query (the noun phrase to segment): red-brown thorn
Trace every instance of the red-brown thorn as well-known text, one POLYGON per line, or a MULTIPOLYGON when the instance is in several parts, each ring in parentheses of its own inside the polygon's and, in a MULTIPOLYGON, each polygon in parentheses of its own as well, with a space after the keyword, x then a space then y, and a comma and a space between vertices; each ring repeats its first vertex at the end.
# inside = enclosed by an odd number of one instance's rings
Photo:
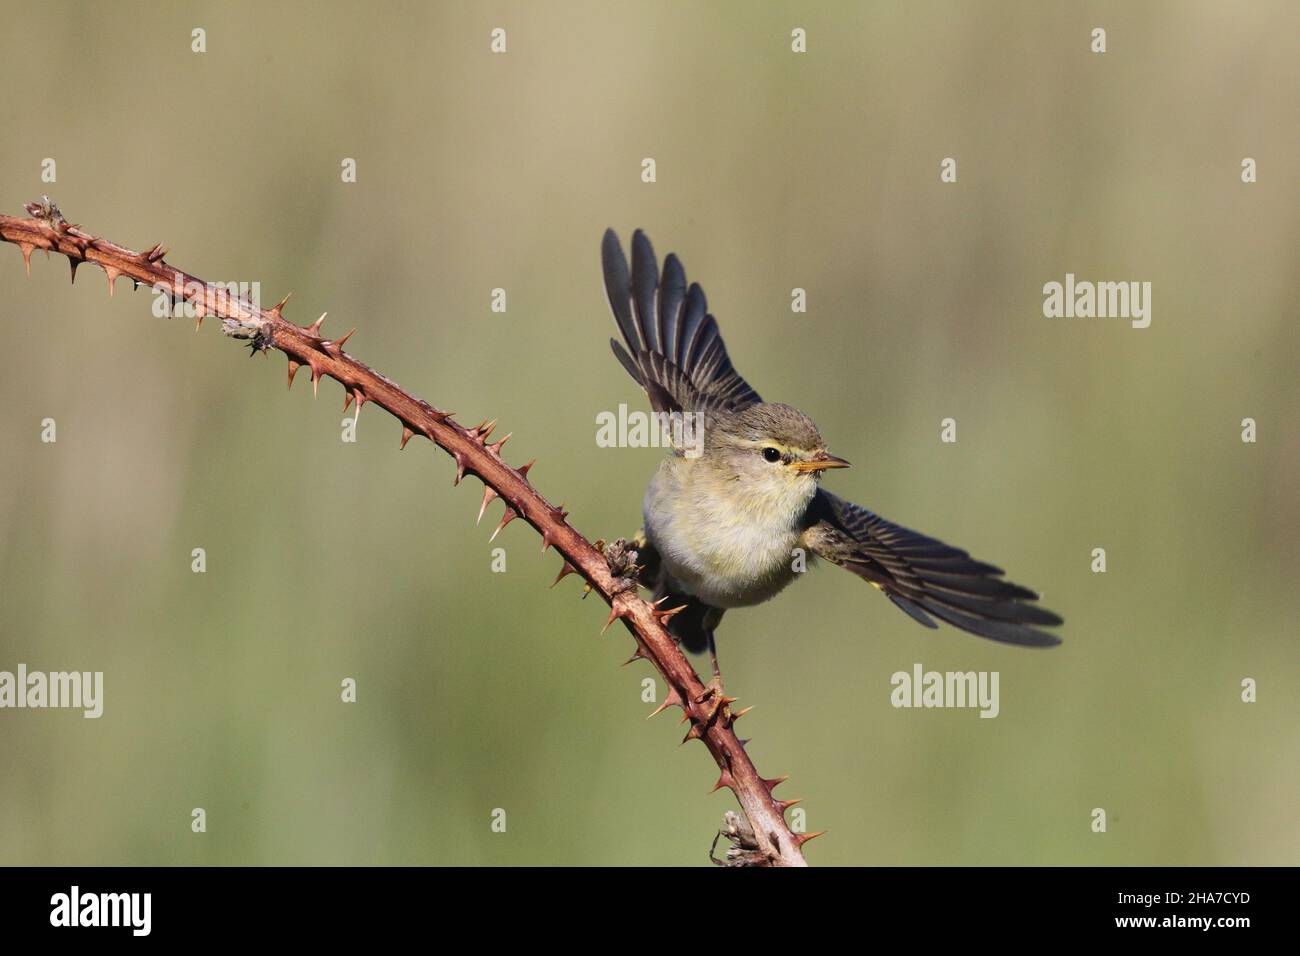
POLYGON ((564 577, 570 574, 576 573, 576 568, 571 565, 568 561, 565 561, 560 571, 550 586, 550 588, 554 588, 564 577))
POLYGON ((480 509, 476 520, 476 524, 480 523, 488 505, 495 498, 499 496, 493 487, 485 484, 483 497, 480 509))
POLYGON ((490 538, 489 543, 495 540, 495 539, 508 523, 518 517, 518 512, 512 508, 507 507, 500 521, 490 538))

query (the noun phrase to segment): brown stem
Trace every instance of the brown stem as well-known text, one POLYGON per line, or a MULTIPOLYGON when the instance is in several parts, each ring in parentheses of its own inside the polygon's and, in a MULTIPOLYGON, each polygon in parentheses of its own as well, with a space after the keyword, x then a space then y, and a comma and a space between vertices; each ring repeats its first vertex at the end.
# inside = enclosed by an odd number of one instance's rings
POLYGON ((68 223, 55 205, 47 200, 26 206, 31 218, 0 216, 0 238, 20 246, 30 273, 30 252, 39 248, 67 256, 74 272, 81 262, 93 262, 108 273, 110 293, 118 276, 171 292, 172 299, 191 303, 200 315, 220 318, 225 334, 248 341, 253 350, 279 349, 288 357, 290 386, 299 367, 308 366, 314 386, 323 376, 338 380, 358 406, 371 402, 389 412, 403 424, 402 448, 413 435, 423 435, 452 455, 457 465, 457 484, 466 473, 479 477, 485 485, 484 505, 494 497, 503 498, 506 508, 500 527, 520 516, 543 536, 543 550, 553 546, 566 560, 560 576, 575 570, 612 606, 607 625, 620 618, 636 640, 636 657, 651 661, 670 689, 663 707, 680 706, 691 725, 685 739, 702 739, 721 771, 717 786, 733 790, 750 823, 759 852, 752 855, 752 862, 790 866, 806 866, 800 846, 818 834, 794 834, 784 820, 784 812, 794 801, 779 801, 771 793, 784 778, 761 778, 731 725, 745 712, 713 707, 699 678, 663 625, 670 613, 640 598, 634 585, 612 573, 604 555, 566 521, 564 508, 552 506, 526 479, 530 464, 514 469, 499 454, 506 439, 488 443, 494 423, 466 429, 439 410, 412 395, 344 352, 342 346, 351 333, 333 341, 320 336, 320 320, 305 329, 282 318, 283 301, 268 311, 258 308, 165 263, 160 245, 142 254, 93 236, 68 223))

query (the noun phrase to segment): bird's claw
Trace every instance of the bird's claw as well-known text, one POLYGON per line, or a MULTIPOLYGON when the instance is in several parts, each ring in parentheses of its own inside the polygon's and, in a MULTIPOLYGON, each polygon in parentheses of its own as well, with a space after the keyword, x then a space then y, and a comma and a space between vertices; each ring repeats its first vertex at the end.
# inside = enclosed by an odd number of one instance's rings
POLYGON ((731 720, 729 705, 735 702, 738 698, 725 696, 722 678, 719 674, 715 675, 704 688, 704 692, 695 698, 695 703, 702 703, 708 702, 705 718, 706 724, 711 724, 720 713, 725 722, 729 724, 731 720))

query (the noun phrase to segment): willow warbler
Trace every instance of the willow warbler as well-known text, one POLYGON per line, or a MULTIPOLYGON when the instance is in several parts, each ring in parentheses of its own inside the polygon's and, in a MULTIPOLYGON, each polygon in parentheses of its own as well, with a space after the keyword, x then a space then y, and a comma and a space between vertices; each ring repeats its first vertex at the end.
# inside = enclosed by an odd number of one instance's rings
POLYGON ((656 413, 690 414, 703 425, 702 453, 690 456, 680 447, 658 467, 643 500, 644 531, 636 540, 643 582, 670 606, 684 604, 686 609, 670 619, 670 631, 689 651, 710 651, 714 677, 709 689, 720 696, 721 684, 714 633, 726 609, 762 603, 783 589, 814 554, 844 568, 875 586, 919 624, 935 629, 937 619, 981 637, 1026 646, 1054 646, 1060 639, 1037 628, 1063 624, 1061 617, 1037 605, 1035 592, 1001 579, 1002 571, 942 542, 900 526, 821 488, 823 473, 850 465, 829 452, 815 423, 791 405, 765 402, 733 367, 700 285, 687 283, 681 262, 670 253, 660 274, 651 243, 639 229, 633 234, 631 271, 614 230, 607 230, 601 246, 605 288, 622 340, 610 339, 614 354, 633 379, 644 388, 656 413))

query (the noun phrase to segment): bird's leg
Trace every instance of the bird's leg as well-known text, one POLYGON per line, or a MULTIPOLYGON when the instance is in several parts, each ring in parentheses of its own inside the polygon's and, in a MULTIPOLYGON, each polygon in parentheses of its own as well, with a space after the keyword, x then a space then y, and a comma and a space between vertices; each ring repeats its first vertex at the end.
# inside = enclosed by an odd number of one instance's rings
POLYGON ((712 700, 707 716, 707 721, 712 721, 720 708, 724 708, 735 698, 727 698, 724 693, 724 686, 717 655, 715 636, 715 629, 722 616, 721 609, 710 608, 705 617, 704 625, 712 667, 712 678, 705 686, 705 692, 696 699, 697 704, 712 700))
POLYGON ((712 666, 712 678, 706 686, 706 690, 713 695, 721 696, 724 688, 717 653, 714 632, 709 630, 707 636, 707 644, 712 666))

